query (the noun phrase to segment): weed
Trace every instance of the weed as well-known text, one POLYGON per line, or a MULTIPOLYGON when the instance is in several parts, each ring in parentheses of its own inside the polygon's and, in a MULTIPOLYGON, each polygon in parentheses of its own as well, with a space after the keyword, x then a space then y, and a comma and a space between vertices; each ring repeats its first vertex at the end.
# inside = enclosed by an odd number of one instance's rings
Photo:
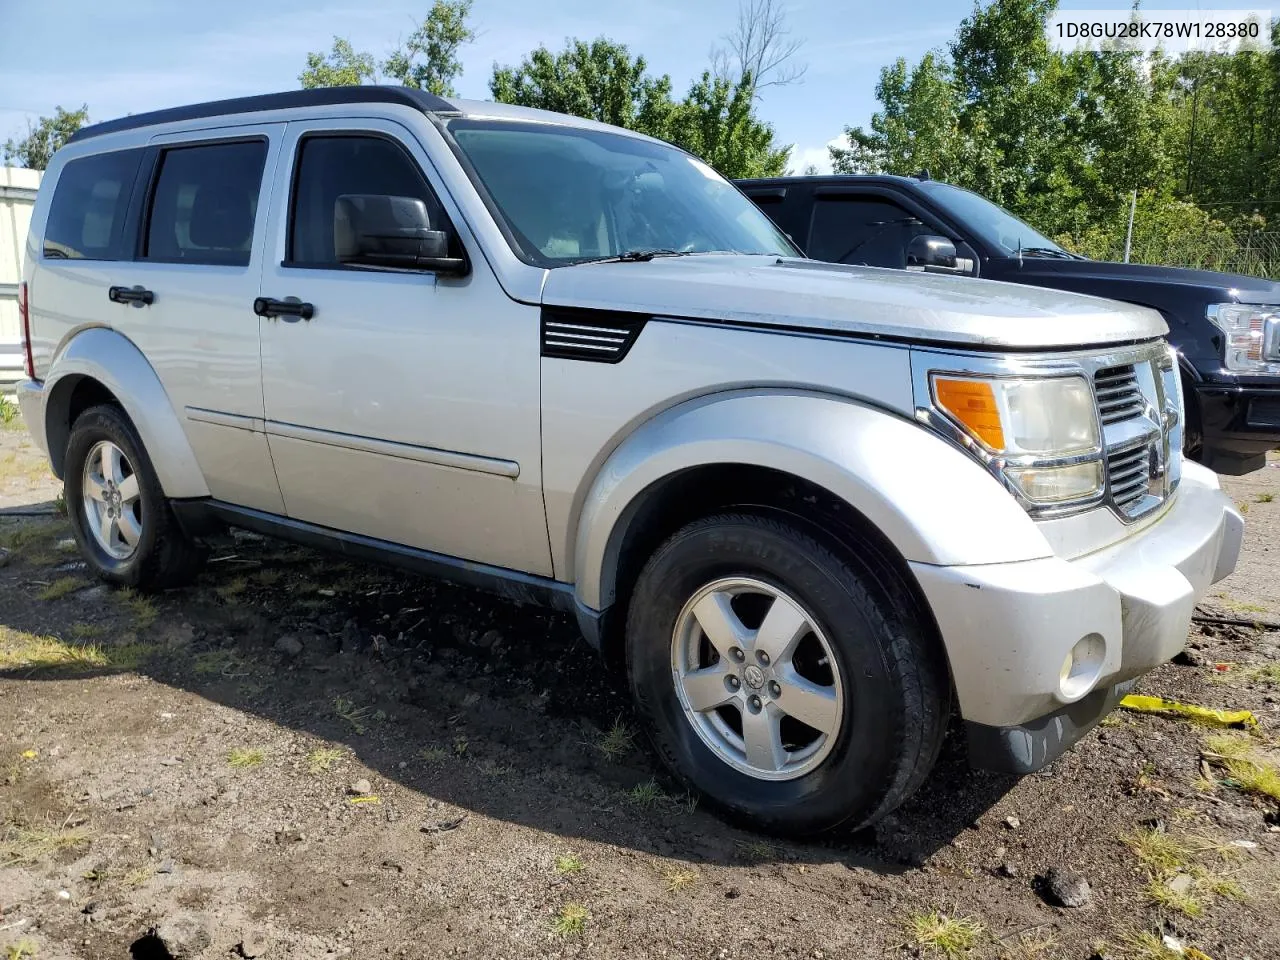
POLYGON ((47 602, 56 601, 88 585, 83 579, 71 576, 63 576, 54 580, 42 589, 37 595, 37 599, 47 602))
POLYGON ((1239 512, 1243 515, 1247 515, 1249 511, 1249 503, 1242 501, 1236 503, 1239 512))
POLYGON ((317 748, 309 753, 307 759, 309 773, 318 774, 330 771, 333 767, 345 755, 343 750, 335 748, 317 748))
POLYGON ((68 517, 68 509, 64 490, 60 490, 55 498, 53 502, 53 507, 56 515, 63 518, 68 517))
POLYGON ((1273 800, 1280 801, 1280 771, 1275 766, 1253 759, 1238 758, 1226 761, 1226 771, 1231 783, 1243 792, 1265 796, 1273 800))
POLYGON ((1236 671, 1240 679, 1272 685, 1280 684, 1280 664, 1272 663, 1263 665, 1252 666, 1236 671))
POLYGON ((72 639, 79 641, 83 641, 95 639, 101 637, 105 631, 105 627, 99 624, 95 624, 80 622, 72 624, 68 631, 72 639))
POLYGON ((158 616, 158 610, 153 600, 131 588, 126 588, 119 591, 116 595, 120 603, 126 608, 133 618, 136 625, 139 629, 145 629, 153 624, 158 616))
POLYGON ((37 953, 37 949, 34 943, 29 940, 22 940, 5 947, 6 955, 6 960, 34 960, 37 953))
POLYGON ((0 626, 0 669, 24 667, 35 669, 42 669, 62 667, 81 670, 86 670, 109 665, 108 657, 99 646, 91 644, 69 644, 55 637, 37 635, 0 626))
POLYGON ((336 715, 350 725, 357 734, 364 734, 367 728, 366 724, 371 718, 373 711, 371 707, 365 706, 358 706, 348 698, 340 696, 333 701, 333 708, 336 715))
POLYGON ((1259 504, 1272 502, 1275 498, 1275 493, 1261 493, 1256 496, 1254 502, 1259 504))
POLYGON ((450 751, 439 745, 432 745, 422 749, 418 754, 418 758, 429 765, 437 765, 446 761, 450 756, 450 751))
POLYGON ((749 840, 747 841, 738 841, 737 846, 744 858, 753 861, 761 861, 774 859, 779 851, 771 844, 762 840, 749 840))
POLYGON ((12 865, 32 865, 45 858, 65 850, 76 850, 88 845, 90 841, 87 832, 81 829, 64 827, 57 829, 35 828, 10 828, 0 835, 0 863, 12 865))
POLYGON ((1186 865, 1189 861, 1191 852, 1187 845, 1168 833, 1148 828, 1140 831, 1132 836, 1123 838, 1125 843, 1148 869, 1158 874, 1170 873, 1186 865))
POLYGON ((1201 899, 1194 893, 1194 886, 1185 890, 1175 889, 1170 885, 1170 881, 1162 878, 1152 878, 1145 891, 1148 899, 1158 906, 1181 913, 1192 918, 1198 917, 1203 913, 1204 905, 1201 899))
POLYGON ((157 871, 153 865, 149 864, 143 864, 125 873, 122 878, 123 884, 129 887, 139 887, 143 886, 155 876, 157 871))
POLYGON ((469 747, 469 742, 467 738, 463 737, 456 737, 453 742, 453 752, 456 757, 461 758, 465 756, 469 747))
POLYGON ((575 875, 581 872, 585 869, 585 864, 574 852, 556 857, 555 866, 556 872, 562 875, 575 875))
POLYGON ((6 426, 14 425, 20 419, 20 413, 19 408, 15 402, 7 396, 0 396, 0 423, 6 426))
POLYGON ((265 754, 263 750, 256 748, 233 748, 228 752, 227 762, 231 767, 241 769, 257 767, 265 761, 265 754))
POLYGON ((915 947, 948 957, 957 957, 974 947, 983 931, 982 924, 969 917, 952 918, 935 910, 925 914, 916 914, 909 917, 906 924, 907 930, 915 947))
POLYGON ((215 593, 226 603, 231 603, 248 589, 248 579, 244 576, 238 576, 221 584, 215 589, 215 593))
POLYGON ((1127 936, 1124 941, 1126 949, 1125 954, 1132 960, 1185 960, 1185 955, 1181 950, 1176 951, 1166 946, 1161 938, 1155 934, 1148 932, 1127 936))
POLYGON ((271 586, 277 583, 283 576, 283 572, 276 568, 262 568, 253 575, 253 579, 259 584, 263 586, 271 586))
POLYGON ((695 884, 698 876, 696 872, 687 869, 675 868, 665 872, 663 878, 668 892, 677 893, 687 889, 695 884))
POLYGON ((1200 866, 1194 866, 1191 873, 1195 878, 1197 887, 1206 891, 1214 896, 1238 901, 1246 898, 1245 892, 1239 883, 1226 874, 1216 872, 1200 866))
POLYGON ((584 931, 589 914, 584 906, 574 903, 568 903, 562 907, 552 924, 554 932, 560 936, 567 938, 581 935, 584 931))
POLYGON ((124 670, 136 671, 158 654, 158 648, 153 644, 135 641, 115 646, 109 646, 102 649, 111 666, 124 670))
POLYGON ((660 801, 667 798, 655 780, 651 779, 633 787, 626 795, 627 802, 642 810, 647 810, 653 807, 660 801))
POLYGON ((614 722, 610 729, 599 736, 594 745, 607 761, 615 762, 627 754, 632 748, 634 741, 634 734, 619 716, 614 722))
POLYGON ((226 678, 233 678, 247 676, 249 672, 247 662, 235 652, 228 650, 211 650, 196 655, 192 661, 192 668, 197 675, 206 676, 212 676, 217 675, 226 678))

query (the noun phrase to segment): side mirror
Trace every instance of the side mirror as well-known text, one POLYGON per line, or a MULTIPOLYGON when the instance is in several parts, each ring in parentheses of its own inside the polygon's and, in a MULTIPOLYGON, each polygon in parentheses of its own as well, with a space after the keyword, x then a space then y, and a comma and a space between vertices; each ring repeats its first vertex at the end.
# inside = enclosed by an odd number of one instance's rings
POLYGON ((348 194, 337 197, 334 209, 334 234, 335 254, 339 262, 356 265, 384 266, 426 270, 444 274, 464 274, 468 268, 465 259, 449 256, 449 233, 444 230, 433 229, 426 204, 421 199, 401 196, 348 194))
POLYGON ((955 244, 947 238, 933 235, 917 235, 910 240, 906 254, 906 269, 916 271, 953 273, 960 272, 964 269, 959 262, 955 244))

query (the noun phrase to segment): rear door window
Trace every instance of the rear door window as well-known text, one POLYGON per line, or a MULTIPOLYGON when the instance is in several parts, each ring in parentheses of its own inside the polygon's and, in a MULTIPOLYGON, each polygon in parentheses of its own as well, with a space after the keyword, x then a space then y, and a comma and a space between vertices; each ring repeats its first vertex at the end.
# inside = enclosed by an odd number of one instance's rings
POLYGON ((133 238, 124 237, 124 224, 143 150, 132 149, 88 156, 68 162, 58 178, 45 229, 43 255, 48 258, 100 260, 132 259, 133 238))
POLYGON ((145 259, 200 264, 246 266, 249 262, 267 147, 263 140, 169 148, 163 151, 150 207, 144 252, 145 259))
POLYGON ((913 236, 935 232, 901 206, 886 198, 872 195, 819 197, 814 202, 807 252, 811 258, 839 263, 899 268, 905 268, 907 247, 913 236))

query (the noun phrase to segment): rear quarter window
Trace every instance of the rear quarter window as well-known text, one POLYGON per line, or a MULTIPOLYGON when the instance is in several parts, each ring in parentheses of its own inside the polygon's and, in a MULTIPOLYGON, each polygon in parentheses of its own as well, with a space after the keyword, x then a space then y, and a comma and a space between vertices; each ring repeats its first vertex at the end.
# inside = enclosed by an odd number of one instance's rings
POLYGON ((48 258, 100 260, 131 259, 133 243, 124 236, 124 223, 143 150, 133 149, 89 156, 70 161, 64 166, 56 184, 45 229, 43 255, 48 258))

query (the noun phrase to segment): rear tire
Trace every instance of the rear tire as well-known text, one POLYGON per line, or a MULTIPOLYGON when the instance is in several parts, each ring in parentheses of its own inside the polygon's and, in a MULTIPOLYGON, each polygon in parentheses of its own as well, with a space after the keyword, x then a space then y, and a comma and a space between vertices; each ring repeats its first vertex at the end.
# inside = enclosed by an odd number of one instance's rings
POLYGON ((119 407, 103 404, 84 411, 72 426, 64 461, 65 497, 76 541, 91 570, 106 582, 152 591, 190 581, 198 571, 203 554, 179 526, 136 429, 119 407))
POLYGON ((640 574, 629 610, 626 641, 629 680, 642 720, 661 758, 677 777, 730 817, 778 834, 802 835, 855 829, 872 823, 897 807, 921 784, 936 759, 946 727, 950 699, 947 669, 937 642, 916 617, 910 598, 893 595, 897 577, 840 555, 796 526, 772 517, 728 513, 699 520, 681 529, 657 550, 640 574))

